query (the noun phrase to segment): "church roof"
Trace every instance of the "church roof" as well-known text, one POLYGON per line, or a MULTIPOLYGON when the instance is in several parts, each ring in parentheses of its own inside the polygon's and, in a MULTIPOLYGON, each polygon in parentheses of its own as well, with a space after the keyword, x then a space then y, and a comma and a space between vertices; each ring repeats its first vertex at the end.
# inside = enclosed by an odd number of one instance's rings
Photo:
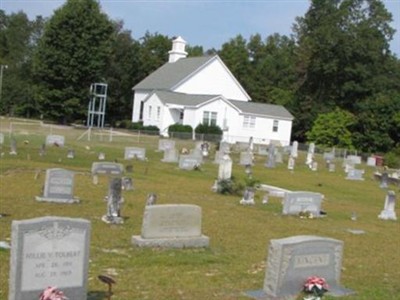
POLYGON ((173 63, 166 63, 158 69, 149 75, 144 79, 133 87, 133 89, 145 89, 170 90, 177 84, 195 72, 201 67, 209 61, 216 57, 214 56, 206 56, 202 57, 193 57, 181 59, 173 63))

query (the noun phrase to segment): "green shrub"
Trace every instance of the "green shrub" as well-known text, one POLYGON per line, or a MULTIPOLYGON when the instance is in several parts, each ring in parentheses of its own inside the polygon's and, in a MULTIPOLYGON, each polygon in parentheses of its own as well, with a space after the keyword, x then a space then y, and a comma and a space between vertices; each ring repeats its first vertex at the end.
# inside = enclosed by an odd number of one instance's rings
POLYGON ((192 133, 193 129, 190 125, 185 125, 176 123, 174 124, 169 126, 168 131, 168 133, 179 132, 185 132, 192 133))
POLYGON ((396 147, 398 148, 395 148, 391 151, 387 153, 384 157, 384 164, 390 168, 396 168, 394 169, 400 168, 400 147, 396 147))
POLYGON ((205 134, 209 134, 222 135, 222 129, 218 126, 216 125, 200 124, 195 128, 195 132, 198 133, 205 134))

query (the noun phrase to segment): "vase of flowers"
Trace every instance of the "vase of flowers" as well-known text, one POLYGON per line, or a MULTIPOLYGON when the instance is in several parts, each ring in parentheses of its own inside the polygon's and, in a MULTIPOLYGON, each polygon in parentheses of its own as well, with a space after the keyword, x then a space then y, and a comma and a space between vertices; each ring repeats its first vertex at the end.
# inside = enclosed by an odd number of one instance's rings
POLYGON ((328 290, 328 286, 325 279, 321 277, 313 276, 309 277, 308 277, 304 285, 303 290, 309 296, 307 296, 302 299, 307 300, 320 300, 323 296, 328 290))
POLYGON ((57 287, 53 287, 49 286, 40 294, 39 299, 40 300, 67 300, 69 299, 65 296, 63 292, 57 289, 57 287))

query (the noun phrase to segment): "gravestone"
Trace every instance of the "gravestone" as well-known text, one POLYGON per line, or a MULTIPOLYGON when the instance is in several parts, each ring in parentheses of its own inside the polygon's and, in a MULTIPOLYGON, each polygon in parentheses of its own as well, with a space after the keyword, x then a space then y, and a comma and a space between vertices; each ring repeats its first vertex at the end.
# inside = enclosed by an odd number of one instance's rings
POLYGON ((134 159, 145 160, 146 149, 145 148, 133 147, 125 147, 124 159, 128 160, 130 159, 134 159))
POLYGON ((149 194, 148 195, 146 201, 146 206, 151 205, 155 205, 157 201, 157 195, 155 193, 151 193, 149 194))
POLYGON ((387 172, 383 172, 381 175, 380 182, 380 188, 388 188, 389 174, 387 172))
POLYGON ((46 138, 46 145, 53 145, 63 147, 65 143, 65 139, 64 136, 60 135, 48 135, 46 138))
POLYGON ((267 156, 268 154, 268 146, 264 145, 259 145, 258 148, 258 155, 267 156))
POLYGON ((168 149, 174 149, 175 147, 175 142, 174 140, 164 139, 160 139, 159 142, 158 147, 158 151, 164 151, 168 149))
POLYGON ((266 272, 263 289, 258 291, 250 291, 245 294, 253 298, 269 300, 278 299, 293 300, 298 298, 308 277, 315 276, 324 278, 329 286, 329 294, 336 297, 354 294, 352 290, 342 287, 340 283, 343 253, 343 241, 325 237, 301 235, 278 239, 274 239, 270 240, 266 265, 266 272))
POLYGON ((395 208, 396 196, 394 191, 388 191, 385 200, 384 208, 381 212, 378 217, 379 219, 388 220, 397 220, 395 208))
POLYGON ((335 153, 333 152, 326 152, 323 154, 323 158, 325 161, 329 161, 331 162, 335 160, 335 153))
POLYGON ((76 158, 75 157, 75 151, 73 149, 69 149, 67 153, 67 158, 72 159, 76 158))
POLYGON ((4 134, 0 132, 0 144, 3 144, 4 142, 4 134))
POLYGON ((361 164, 361 156, 353 155, 349 155, 345 158, 349 161, 350 161, 355 165, 357 164, 361 164))
POLYGON ((48 286, 55 286, 62 290, 68 299, 87 300, 88 265, 89 261, 90 229, 90 224, 89 220, 58 217, 43 217, 26 220, 12 221, 12 243, 10 263, 9 300, 36 300, 41 292, 48 286))
POLYGON ((311 168, 312 168, 311 166, 313 162, 314 159, 315 145, 314 143, 310 143, 308 150, 308 152, 306 158, 306 165, 307 165, 311 168))
POLYGON ((185 170, 192 170, 200 166, 201 164, 202 158, 198 156, 186 155, 180 155, 179 160, 179 168, 185 170))
POLYGON ((231 179, 232 173, 232 161, 229 155, 226 153, 223 157, 219 165, 218 174, 218 180, 227 180, 231 179))
POLYGON ((126 190, 127 191, 135 189, 133 187, 133 182, 132 178, 128 177, 122 177, 122 190, 126 190))
POLYGON ((255 189, 250 187, 248 187, 244 190, 243 197, 240 201, 240 204, 245 205, 255 205, 254 197, 255 193, 255 189))
POLYGON ((288 160, 288 167, 287 165, 288 170, 289 170, 293 171, 295 167, 295 158, 294 160, 293 156, 290 156, 288 160))
POLYGON ((376 166, 376 157, 368 157, 367 160, 367 166, 374 166, 372 167, 376 166))
POLYGON ((166 148, 164 151, 164 156, 162 160, 162 162, 169 162, 174 163, 178 162, 178 158, 179 158, 178 152, 176 148, 166 148))
POLYGON ((105 153, 101 152, 98 154, 98 160, 105 160, 105 153))
POLYGON ((318 193, 303 191, 297 191, 293 192, 289 192, 285 193, 285 196, 283 200, 283 208, 282 215, 297 215, 301 212, 307 212, 311 213, 313 217, 319 217, 321 216, 320 212, 321 210, 322 194, 318 193))
POLYGON ((296 141, 294 141, 291 148, 291 154, 290 154, 293 158, 297 158, 298 156, 298 142, 296 141))
POLYGON ((105 200, 107 201, 107 214, 102 217, 102 221, 106 223, 113 224, 123 224, 123 219, 121 216, 121 208, 123 201, 121 194, 122 186, 122 179, 119 177, 113 177, 115 178, 110 178, 108 194, 105 200))
POLYGON ((222 154, 223 155, 225 153, 230 153, 230 144, 224 141, 221 141, 219 146, 219 150, 222 154))
POLYGON ((329 163, 328 167, 328 171, 331 172, 335 172, 336 165, 334 164, 336 163, 329 163))
POLYGON ((93 183, 97 185, 98 179, 98 175, 119 176, 123 175, 123 165, 119 163, 107 162, 93 162, 92 165, 91 172, 93 179, 93 183))
POLYGON ((201 144, 201 153, 203 157, 207 157, 209 155, 210 147, 209 143, 205 142, 201 144))
POLYGON ((311 170, 313 171, 317 171, 318 169, 318 162, 314 161, 311 163, 311 170))
POLYGON ((270 143, 269 146, 268 157, 266 165, 267 168, 275 168, 276 164, 275 155, 275 145, 272 143, 270 143))
POLYGON ((145 206, 141 234, 132 236, 132 241, 133 245, 141 247, 183 248, 209 247, 209 238, 201 233, 202 214, 201 207, 196 205, 182 204, 165 204, 163 205, 155 205, 145 206))
POLYGON ((346 179, 349 180, 364 180, 363 176, 364 172, 364 170, 354 169, 349 169, 347 175, 346 179))
POLYGON ((253 153, 249 152, 241 152, 240 155, 240 160, 239 164, 242 165, 252 165, 253 163, 253 153))
POLYGON ((12 155, 17 155, 17 143, 15 139, 13 137, 10 142, 10 150, 9 154, 12 155))
POLYGON ((67 170, 58 168, 46 169, 46 176, 44 189, 43 196, 37 196, 36 199, 38 201, 50 202, 63 203, 74 203, 79 202, 79 199, 73 196, 74 184, 74 172, 67 170))
POLYGON ((41 157, 45 155, 46 153, 46 145, 44 142, 41 146, 41 148, 39 150, 39 156, 41 156, 41 157))

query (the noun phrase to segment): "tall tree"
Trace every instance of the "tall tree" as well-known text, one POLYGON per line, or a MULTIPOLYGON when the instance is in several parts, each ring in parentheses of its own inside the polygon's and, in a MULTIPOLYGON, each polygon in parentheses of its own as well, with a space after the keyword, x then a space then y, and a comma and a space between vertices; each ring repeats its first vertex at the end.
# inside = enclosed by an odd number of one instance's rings
POLYGON ((108 84, 108 93, 106 111, 106 122, 111 124, 114 127, 118 121, 131 118, 132 110, 132 86, 141 79, 139 78, 140 72, 140 64, 139 57, 140 47, 139 42, 133 40, 131 36, 131 32, 123 29, 123 22, 122 21, 114 23, 114 32, 110 58, 108 67, 106 73, 106 80, 108 84))
POLYGON ((43 27, 44 21, 40 16, 34 21, 30 21, 24 12, 20 12, 6 16, 5 12, 0 10, 0 62, 3 66, 3 70, 2 87, 0 103, 0 113, 4 114, 24 116, 29 116, 33 115, 38 111, 32 95, 31 67, 32 57, 32 53, 37 41, 36 37, 40 35, 40 31, 43 27))
POLYGON ((64 123, 85 118, 87 107, 90 84, 96 82, 104 82, 106 69, 111 51, 111 41, 113 30, 113 24, 105 14, 101 12, 99 4, 96 0, 68 0, 60 9, 56 10, 46 25, 44 33, 39 43, 34 62, 34 74, 37 81, 36 98, 41 107, 44 116, 64 123))
POLYGON ((390 26, 392 19, 382 2, 377 0, 313 0, 309 9, 304 17, 297 19, 297 23, 294 28, 297 42, 299 46, 297 54, 298 60, 299 87, 297 91, 294 112, 296 116, 296 122, 294 132, 299 140, 304 139, 304 134, 310 127, 317 114, 327 112, 338 106, 353 113, 357 113, 357 103, 364 100, 374 94, 382 91, 382 87, 376 86, 377 79, 387 82, 388 78, 386 68, 393 57, 389 49, 389 43, 392 38, 394 31, 390 26))

